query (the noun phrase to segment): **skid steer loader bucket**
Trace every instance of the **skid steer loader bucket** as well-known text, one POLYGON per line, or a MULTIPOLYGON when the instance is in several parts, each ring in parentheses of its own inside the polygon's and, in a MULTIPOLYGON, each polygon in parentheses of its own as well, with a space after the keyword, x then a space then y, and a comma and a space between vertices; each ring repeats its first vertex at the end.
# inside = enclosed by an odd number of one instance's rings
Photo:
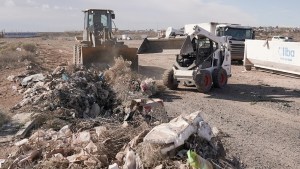
POLYGON ((182 45, 185 40, 185 37, 179 37, 181 38, 156 39, 149 39, 145 38, 140 47, 138 51, 138 54, 149 53, 161 53, 165 51, 163 50, 175 50, 175 49, 179 51, 181 49, 182 45))
POLYGON ((127 61, 131 61, 131 67, 134 71, 138 71, 138 61, 137 48, 119 47, 99 46, 101 47, 87 47, 79 45, 75 45, 74 48, 74 54, 73 61, 75 65, 83 65, 88 67, 92 65, 113 65, 114 59, 116 57, 121 57, 125 60, 127 61))

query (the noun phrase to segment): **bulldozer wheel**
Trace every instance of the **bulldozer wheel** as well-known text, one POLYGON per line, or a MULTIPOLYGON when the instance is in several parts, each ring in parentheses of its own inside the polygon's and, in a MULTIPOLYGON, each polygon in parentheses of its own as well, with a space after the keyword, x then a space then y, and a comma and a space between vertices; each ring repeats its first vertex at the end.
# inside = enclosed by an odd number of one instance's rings
POLYGON ((226 70, 225 70, 222 68, 218 69, 215 69, 213 72, 213 76, 212 74, 213 79, 213 83, 214 87, 221 88, 223 88, 227 83, 228 78, 226 70))
POLYGON ((176 79, 174 79, 174 73, 173 69, 168 69, 170 70, 166 70, 163 76, 163 84, 167 87, 172 90, 174 90, 178 88, 178 83, 176 79))
POLYGON ((206 93, 210 91, 212 84, 212 80, 211 73, 207 70, 201 70, 200 73, 197 73, 194 78, 195 84, 198 91, 202 93, 206 93))

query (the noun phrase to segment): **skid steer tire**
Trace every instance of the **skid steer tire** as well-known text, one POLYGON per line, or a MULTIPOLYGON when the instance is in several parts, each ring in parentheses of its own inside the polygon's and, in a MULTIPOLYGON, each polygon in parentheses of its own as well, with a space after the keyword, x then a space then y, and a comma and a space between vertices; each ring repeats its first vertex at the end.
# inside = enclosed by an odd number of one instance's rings
POLYGON ((168 88, 172 90, 174 90, 178 88, 178 83, 176 79, 174 79, 174 73, 173 69, 169 69, 168 71, 167 69, 163 75, 163 84, 168 88))
POLYGON ((206 93, 209 92, 212 86, 212 80, 211 73, 207 70, 201 70, 199 74, 198 72, 194 77, 195 84, 198 91, 202 93, 206 93))
POLYGON ((226 70, 225 70, 222 68, 218 69, 215 69, 213 72, 212 79, 213 77, 213 86, 217 88, 224 88, 222 87, 226 86, 228 78, 228 76, 226 70))

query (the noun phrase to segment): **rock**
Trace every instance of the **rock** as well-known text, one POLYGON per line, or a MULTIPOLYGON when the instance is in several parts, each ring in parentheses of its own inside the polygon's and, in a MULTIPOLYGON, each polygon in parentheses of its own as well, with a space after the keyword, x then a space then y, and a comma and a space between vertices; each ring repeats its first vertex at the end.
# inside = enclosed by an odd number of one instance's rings
POLYGON ((9 82, 14 82, 14 81, 16 77, 13 75, 11 75, 7 77, 7 80, 11 81, 9 82))
POLYGON ((84 161, 84 165, 88 166, 89 167, 93 167, 93 169, 96 165, 97 167, 97 161, 94 160, 94 158, 89 158, 89 159, 84 161))
POLYGON ((28 82, 35 82, 42 81, 46 78, 42 75, 44 74, 33 74, 35 75, 31 75, 24 78, 21 83, 22 86, 26 86, 30 83, 28 82))
POLYGON ((91 140, 91 136, 89 131, 85 131, 75 134, 73 134, 72 141, 72 143, 73 145, 85 143, 89 143, 91 140))
POLYGON ((22 140, 21 140, 15 143, 16 146, 21 146, 28 143, 28 139, 24 139, 22 140))
POLYGON ((17 91, 17 86, 13 85, 12 88, 13 91, 17 91))
POLYGON ((119 169, 118 165, 115 163, 111 165, 109 165, 108 169, 119 169))
POLYGON ((94 128, 98 137, 100 137, 106 130, 107 132, 107 128, 103 126, 99 126, 94 128))
POLYGON ((95 154, 98 150, 97 146, 91 141, 89 143, 85 148, 86 151, 90 154, 95 154))
POLYGON ((121 163, 123 162, 123 158, 124 158, 126 154, 122 151, 120 152, 118 152, 115 157, 118 162, 121 163))
POLYGON ((69 125, 67 125, 63 127, 59 130, 58 135, 59 138, 64 137, 70 137, 72 134, 71 129, 70 131, 69 125))
POLYGON ((81 152, 77 154, 71 155, 73 156, 68 156, 67 159, 70 163, 78 162, 88 160, 89 156, 84 150, 81 150, 81 152))
POLYGON ((2 164, 5 163, 5 159, 0 159, 0 168, 2 168, 2 164))
POLYGON ((46 132, 43 130, 39 130, 37 131, 33 134, 30 136, 29 140, 33 142, 36 142, 44 140, 45 136, 46 136, 46 132))
POLYGON ((123 165, 123 169, 135 169, 137 164, 136 163, 136 156, 134 151, 130 150, 129 150, 126 155, 125 158, 125 164, 123 165))
POLYGON ((163 169, 163 165, 162 164, 157 166, 153 169, 163 169))
POLYGON ((219 136, 220 132, 218 128, 216 127, 212 127, 212 132, 214 137, 215 137, 219 136))

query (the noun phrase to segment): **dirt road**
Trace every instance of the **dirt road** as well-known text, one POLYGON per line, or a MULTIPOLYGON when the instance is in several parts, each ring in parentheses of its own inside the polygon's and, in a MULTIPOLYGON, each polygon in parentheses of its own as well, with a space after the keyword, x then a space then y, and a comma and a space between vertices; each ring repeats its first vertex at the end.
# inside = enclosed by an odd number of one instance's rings
MULTIPOLYGON (((185 112, 192 112, 200 109, 205 119, 213 126, 217 127, 226 133, 226 137, 223 138, 225 148, 232 157, 240 158, 246 168, 299 168, 300 164, 300 87, 300 79, 297 79, 279 75, 272 74, 255 70, 246 73, 241 65, 232 65, 232 77, 229 79, 227 88, 221 89, 214 89, 208 94, 200 94, 194 87, 188 88, 180 85, 178 91, 172 91, 168 90, 163 96, 167 110, 171 116, 185 112)), ((140 70, 142 74, 148 75, 160 79, 164 70, 171 67, 174 57, 173 55, 164 56, 159 54, 157 55, 140 55, 140 70)))
MULTIPOLYGON (((227 88, 221 89, 214 89, 208 94, 200 94, 194 87, 189 88, 181 86, 175 91, 168 90, 160 96, 165 100, 166 108, 170 116, 175 116, 178 114, 200 110, 203 114, 204 119, 212 125, 217 127, 225 133, 223 138, 224 146, 228 154, 236 158, 240 158, 246 168, 299 168, 300 162, 300 79, 267 73, 254 70, 245 73, 242 66, 238 65, 232 65, 232 77, 229 79, 227 88)), ((62 63, 70 62, 72 54, 72 46, 73 40, 60 38, 56 39, 46 40, 38 39, 21 39, 25 41, 33 42, 38 44, 39 52, 37 56, 37 61, 43 72, 50 71, 62 63)), ((174 55, 155 55, 140 55, 140 72, 145 75, 160 80, 163 73, 166 69, 170 68, 174 61, 174 55)), ((0 109, 8 113, 10 107, 22 99, 19 95, 13 92, 11 83, 6 80, 9 75, 19 73, 12 69, 6 69, 2 71, 0 86, 0 109)), ((138 47, 141 41, 128 41, 129 46, 138 47)), ((21 69, 17 71, 25 71, 21 69)))

